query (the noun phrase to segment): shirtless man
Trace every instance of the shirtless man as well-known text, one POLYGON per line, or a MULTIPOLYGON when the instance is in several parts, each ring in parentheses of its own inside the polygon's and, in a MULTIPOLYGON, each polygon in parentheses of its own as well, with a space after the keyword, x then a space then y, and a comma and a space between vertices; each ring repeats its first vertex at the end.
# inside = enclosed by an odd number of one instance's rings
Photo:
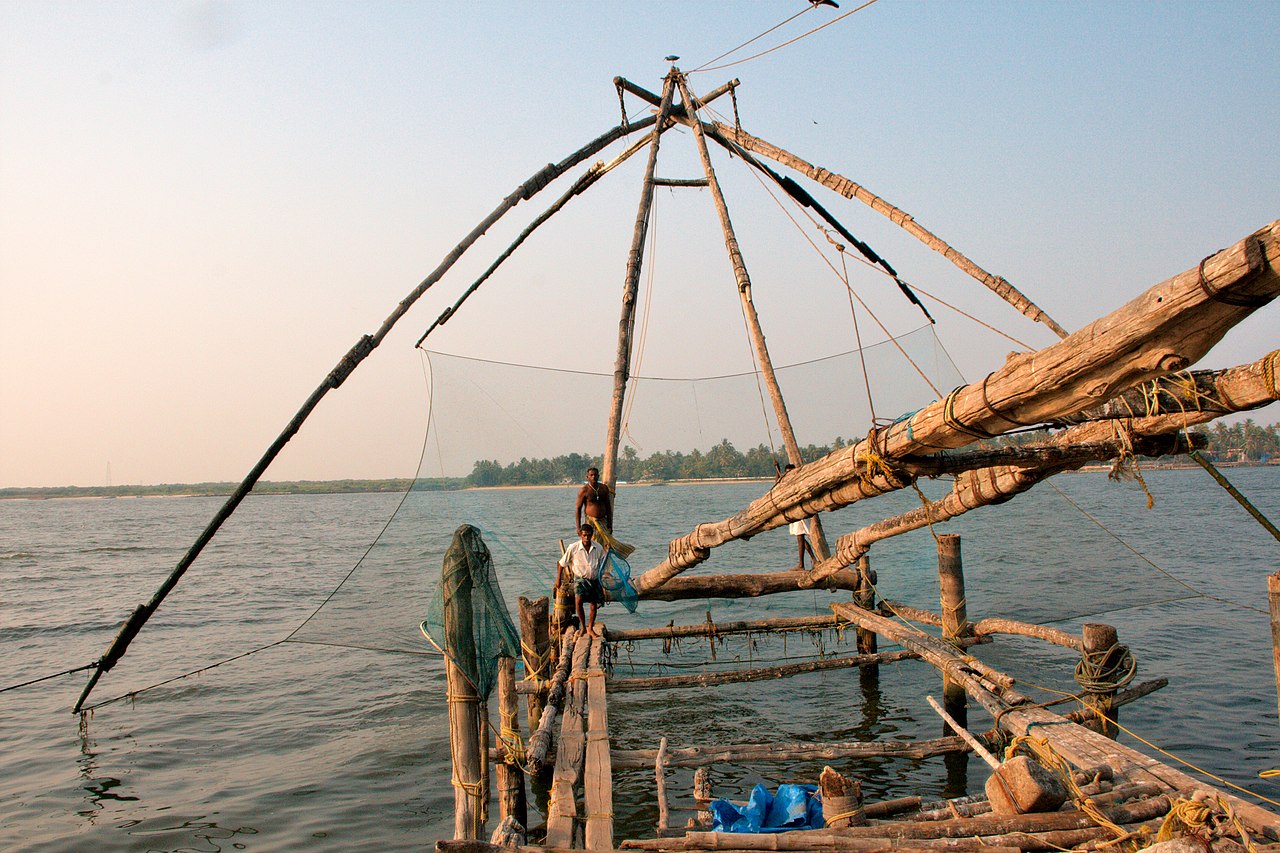
POLYGON ((594 467, 588 469, 586 482, 578 493, 575 511, 575 528, 580 528, 585 523, 589 524, 595 529, 595 540, 604 547, 613 551, 625 560, 634 552, 634 547, 619 541, 612 535, 613 527, 613 512, 611 492, 607 484, 600 482, 598 468, 594 467))
POLYGON ((575 529, 581 528, 583 521, 583 511, 589 519, 594 519, 603 524, 607 532, 612 532, 612 504, 610 491, 607 485, 599 482, 599 470, 595 466, 588 469, 586 482, 578 492, 575 510, 575 529))

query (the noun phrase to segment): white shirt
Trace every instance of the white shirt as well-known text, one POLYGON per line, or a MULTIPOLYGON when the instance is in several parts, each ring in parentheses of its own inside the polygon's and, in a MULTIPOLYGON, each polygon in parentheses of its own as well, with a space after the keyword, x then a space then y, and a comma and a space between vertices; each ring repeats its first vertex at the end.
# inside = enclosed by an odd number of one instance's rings
POLYGON ((599 578, 602 565, 606 556, 606 551, 598 542, 592 541, 589 550, 585 549, 580 539, 568 546, 558 565, 569 569, 575 578, 595 580, 599 578))

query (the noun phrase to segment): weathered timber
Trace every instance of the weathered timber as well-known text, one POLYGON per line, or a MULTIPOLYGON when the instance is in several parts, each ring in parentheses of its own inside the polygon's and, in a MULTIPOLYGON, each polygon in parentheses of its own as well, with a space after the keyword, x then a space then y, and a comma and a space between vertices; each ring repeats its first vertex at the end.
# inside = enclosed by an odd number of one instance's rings
POLYGON ((672 578, 662 585, 644 590, 637 589, 640 599, 670 601, 694 598, 734 598, 755 597, 807 589, 815 586, 820 589, 853 591, 857 588, 858 576, 853 571, 841 570, 826 576, 815 584, 808 584, 809 573, 796 571, 769 572, 754 574, 700 575, 672 578))
MULTIPOLYGON (((758 369, 769 394, 778 428, 786 448, 789 462, 798 467, 804 463, 766 344, 765 338, 753 300, 751 282, 716 174, 710 158, 702 123, 696 116, 697 102, 688 88, 687 79, 673 70, 674 76, 690 119, 688 124, 692 129, 695 142, 722 230, 725 246, 735 278, 745 319, 749 329, 758 369)), ((810 517, 810 539, 818 559, 826 559, 831 555, 819 519, 815 513, 788 519, 795 522, 810 517)))
POLYGON ((659 835, 669 828, 670 821, 666 782, 666 775, 668 748, 668 740, 665 736, 661 738, 654 762, 654 767, 658 816, 656 828, 659 835))
POLYGON ((666 560, 636 578, 637 590, 649 591, 705 558, 713 547, 805 517, 902 487, 899 479, 878 472, 871 461, 961 447, 978 435, 997 434, 1021 424, 1037 423, 1078 413, 1151 378, 1183 368, 1203 355, 1231 328, 1280 291, 1280 222, 1272 223, 1193 268, 1147 290, 1140 296, 1061 341, 1036 352, 1016 354, 984 380, 963 387, 868 438, 800 467, 740 512, 720 522, 705 523, 670 544, 666 560))
POLYGON ((614 385, 602 464, 601 479, 616 497, 616 461, 621 432, 625 393, 630 374, 636 301, 654 191, 654 178, 660 146, 660 132, 667 124, 675 89, 675 74, 674 69, 665 79, 655 130, 653 134, 642 183, 641 196, 634 224, 632 242, 625 271, 614 376, 614 385))
MULTIPOLYGON (((548 683, 551 673, 551 663, 549 629, 549 604, 546 595, 532 601, 522 596, 517 600, 521 631, 522 654, 527 681, 536 685, 548 683)), ((539 728, 545 698, 542 691, 529 695, 527 716, 530 733, 539 728)))
MULTIPOLYGON (((875 571, 871 568, 869 558, 864 554, 857 562, 858 585, 854 592, 854 603, 864 609, 872 610, 876 608, 875 597, 876 593, 875 586, 877 579, 875 571)), ((878 641, 874 632, 859 626, 856 630, 856 637, 857 649, 860 653, 873 654, 877 652, 878 641)))
POLYGON ((527 745, 526 756, 528 767, 534 771, 541 769, 545 763, 551 741, 552 729, 558 712, 564 703, 566 682, 573 662, 572 652, 577 641, 577 630, 571 627, 564 634, 560 660, 549 691, 538 728, 530 737, 527 745))
POLYGON ((455 806, 454 836, 459 839, 473 839, 482 837, 489 794, 487 783, 487 749, 481 738, 488 739, 481 723, 481 698, 472 677, 467 674, 476 670, 476 651, 471 600, 474 583, 469 552, 479 535, 475 528, 464 525, 456 531, 442 565, 441 584, 444 604, 443 621, 450 745, 455 806))
POLYGON ((823 815, 825 826, 829 828, 838 828, 867 825, 868 821, 862 804, 861 785, 858 781, 842 775, 829 766, 825 766, 819 777, 819 790, 821 795, 823 815))
MULTIPOLYGON (((628 92, 656 107, 660 105, 661 98, 657 95, 638 85, 619 76, 614 78, 615 86, 628 92)), ((740 85, 740 80, 735 78, 712 90, 693 103, 696 109, 710 103, 740 85)), ((677 104, 672 107, 672 115, 683 116, 687 114, 685 104, 677 104)))
MULTIPOLYGON (((936 538, 939 580, 941 625, 943 639, 955 645, 970 629, 968 624, 965 587, 961 554, 961 537, 956 534, 940 534, 936 538)), ((943 707, 939 709, 946 721, 942 735, 956 734, 965 735, 963 727, 968 725, 967 706, 967 694, 963 686, 955 682, 944 671, 942 675, 943 707)))
POLYGON ((584 717, 586 694, 586 668, 592 638, 584 633, 575 640, 572 653, 571 683, 565 705, 554 770, 550 809, 547 819, 546 845, 550 847, 571 847, 573 838, 574 822, 578 814, 575 790, 582 778, 586 749, 586 740, 584 730, 584 717))
MULTIPOLYGON (((1117 631, 1114 626, 1101 623, 1084 623, 1082 627, 1082 653, 1084 661, 1090 665, 1090 671, 1113 671, 1120 656, 1117 631)), ((1091 681, 1083 690, 1084 701, 1102 722, 1104 735, 1114 739, 1119 732, 1115 725, 1119 715, 1114 706, 1116 683, 1096 683, 1091 681)))
POLYGON ((614 693, 667 689, 696 688, 769 680, 822 671, 888 663, 919 657, 912 652, 902 650, 868 655, 857 655, 808 661, 744 670, 620 679, 610 680, 609 690, 614 693))
POLYGON ((519 698, 515 690, 515 660, 508 657, 499 658, 497 689, 499 704, 500 730, 499 734, 503 747, 503 757, 498 764, 496 778, 499 801, 499 814, 501 821, 513 817, 523 828, 528 822, 524 775, 518 761, 518 755, 507 746, 508 741, 518 743, 520 738, 519 709, 519 698))
POLYGON ((613 792, 605 674, 603 666, 604 639, 595 636, 591 641, 586 674, 587 690, 587 725, 586 764, 583 782, 586 813, 585 849, 600 851, 613 849, 613 792))
POLYGON ((1000 633, 1031 637, 1077 651, 1081 650, 1081 638, 1058 629, 1000 617, 987 617, 971 624, 974 634, 985 636, 1000 633))
POLYGON ((647 128, 656 122, 656 117, 646 117, 635 122, 616 126, 582 147, 557 164, 548 164, 519 186, 449 252, 435 269, 401 301, 374 334, 362 336, 324 378, 221 507, 149 601, 135 608, 105 652, 73 708, 73 712, 79 712, 98 681, 126 652, 132 640, 227 520, 329 391, 337 389, 358 366, 385 338, 422 295, 442 277, 480 237, 520 201, 530 199, 562 174, 629 133, 647 128))
POLYGON ((741 620, 726 622, 712 622, 693 625, 627 629, 606 629, 605 636, 609 642, 627 642, 650 639, 671 639, 691 637, 704 637, 711 638, 733 634, 821 630, 845 625, 835 615, 820 615, 811 617, 785 617, 757 620, 741 620))
MULTIPOLYGON (((969 694, 999 720, 1000 728, 1015 735, 1033 734, 1049 739, 1057 753, 1077 767, 1110 766, 1116 776, 1134 782, 1159 782, 1170 792, 1207 787, 1203 782, 1042 708, 1033 707, 1027 698, 1007 688, 985 682, 980 674, 972 669, 972 664, 939 640, 916 632, 894 621, 844 603, 834 603, 831 608, 840 616, 865 624, 907 648, 918 651, 925 660, 961 680, 969 694)), ((1221 793, 1248 827, 1272 840, 1280 840, 1280 817, 1233 795, 1221 793)))
MULTIPOLYGON (((705 745, 668 748, 666 762, 669 766, 704 767, 722 763, 741 763, 761 761, 823 761, 885 757, 921 759, 962 751, 968 748, 960 737, 945 737, 931 740, 915 741, 884 741, 837 743, 779 742, 765 744, 743 744, 705 745)), ((658 753, 653 748, 632 750, 613 750, 612 763, 615 768, 651 768, 658 753)))
POLYGON ((706 187, 708 184, 705 178, 682 179, 664 178, 655 178, 653 182, 655 186, 684 188, 693 187, 706 187))
POLYGON ((704 127, 710 137, 731 150, 739 147, 768 158, 804 174, 820 184, 848 198, 855 198, 885 216, 994 292, 1021 313, 1035 321, 1044 323, 1061 338, 1067 337, 1067 332, 1005 279, 990 274, 932 233, 918 224, 913 217, 856 183, 835 173, 808 163, 793 154, 755 137, 737 128, 718 122, 704 127))

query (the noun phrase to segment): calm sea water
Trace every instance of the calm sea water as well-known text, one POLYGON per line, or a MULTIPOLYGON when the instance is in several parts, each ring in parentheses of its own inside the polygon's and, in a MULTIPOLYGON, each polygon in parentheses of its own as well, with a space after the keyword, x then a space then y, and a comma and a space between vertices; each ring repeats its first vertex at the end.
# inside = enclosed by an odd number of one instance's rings
MULTIPOLYGON (((95 692, 93 702, 141 691, 80 718, 69 711, 87 678, 83 672, 0 694, 0 848, 23 850, 392 850, 420 848, 452 832, 443 673, 418 631, 451 531, 466 520, 484 529, 508 599, 548 592, 558 539, 571 535, 573 491, 560 489, 411 495, 251 496, 95 692), (198 675, 152 685, 263 648, 198 675)), ((1084 620, 1114 623, 1139 660, 1139 679, 1167 676, 1170 687, 1122 711, 1121 722, 1178 756, 1276 800, 1280 785, 1257 774, 1276 765, 1280 743, 1266 604, 1266 575, 1280 568, 1278 545, 1199 470, 1148 471, 1155 509, 1134 484, 1114 484, 1098 473, 1062 477, 1003 507, 979 511, 942 529, 962 534, 970 618, 1002 614, 1077 629, 1084 620)), ((0 502, 0 688, 85 664, 102 654, 125 615, 149 598, 221 503, 213 498, 0 502)), ((941 727, 922 697, 939 689, 936 672, 922 663, 883 667, 877 683, 845 671, 703 691, 619 695, 610 702, 615 746, 653 748, 662 732, 674 743, 936 737, 941 727)), ((624 488, 620 502, 620 532, 641 547, 632 561, 638 571, 659 561, 667 541, 700 522, 724 518, 761 492, 760 484, 624 488)), ((667 673, 842 652, 852 640, 830 634, 779 641, 730 639, 713 650, 689 641, 667 656, 651 645, 618 650, 618 675, 667 673)), ((610 606, 603 619, 617 626, 730 619, 823 612, 832 594, 808 592, 762 600, 643 605, 635 616, 610 606)), ((927 530, 877 545, 872 557, 883 596, 936 608, 936 550, 927 530)), ((839 765, 864 780, 868 798, 956 793, 940 761, 893 761, 839 765)), ((1073 661, 1064 650, 1008 639, 978 652, 1027 684, 1070 689, 1073 661)), ((702 571, 774 570, 794 564, 794 539, 774 531, 720 550, 702 571)), ((651 770, 616 773, 618 833, 645 833, 656 817, 651 770)), ((821 765, 715 767, 716 794, 739 798, 757 781, 814 780, 821 765)), ((1280 469, 1234 469, 1229 476, 1272 519, 1280 518, 1280 469)), ((826 519, 832 537, 916 504, 913 493, 849 508, 826 519)), ((688 803, 692 774, 676 769, 669 778, 674 804, 688 803)), ((972 765, 967 787, 980 790, 985 773, 972 765)), ((984 728, 989 721, 975 709, 970 724, 984 728)))

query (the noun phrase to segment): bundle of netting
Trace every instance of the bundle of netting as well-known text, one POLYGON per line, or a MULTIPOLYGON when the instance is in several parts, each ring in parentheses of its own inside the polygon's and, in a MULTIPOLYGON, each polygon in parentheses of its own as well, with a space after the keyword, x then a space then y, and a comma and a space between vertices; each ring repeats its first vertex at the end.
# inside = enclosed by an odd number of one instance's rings
POLYGON ((490 552, 476 527, 465 524, 457 529, 443 560, 440 583, 421 628, 427 639, 451 660, 474 686, 481 700, 487 700, 496 681, 499 657, 519 658, 520 640, 502 595, 490 552))

